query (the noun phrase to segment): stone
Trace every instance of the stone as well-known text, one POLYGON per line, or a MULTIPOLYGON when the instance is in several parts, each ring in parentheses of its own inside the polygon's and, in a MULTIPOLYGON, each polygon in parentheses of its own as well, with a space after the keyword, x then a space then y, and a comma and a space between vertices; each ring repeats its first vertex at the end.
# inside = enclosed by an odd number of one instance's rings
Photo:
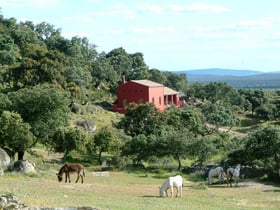
POLYGON ((10 158, 6 151, 4 149, 0 148, 0 167, 8 166, 10 163, 10 158))
POLYGON ((13 164, 12 169, 17 172, 28 173, 34 173, 36 172, 35 167, 35 163, 31 162, 33 161, 27 160, 19 160, 17 161, 13 164))

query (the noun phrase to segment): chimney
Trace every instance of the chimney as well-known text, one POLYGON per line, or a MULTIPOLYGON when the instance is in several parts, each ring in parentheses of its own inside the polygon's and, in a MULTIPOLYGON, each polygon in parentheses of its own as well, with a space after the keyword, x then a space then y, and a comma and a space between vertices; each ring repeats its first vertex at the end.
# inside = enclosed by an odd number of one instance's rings
POLYGON ((122 84, 125 84, 126 83, 125 76, 126 75, 122 75, 122 84))

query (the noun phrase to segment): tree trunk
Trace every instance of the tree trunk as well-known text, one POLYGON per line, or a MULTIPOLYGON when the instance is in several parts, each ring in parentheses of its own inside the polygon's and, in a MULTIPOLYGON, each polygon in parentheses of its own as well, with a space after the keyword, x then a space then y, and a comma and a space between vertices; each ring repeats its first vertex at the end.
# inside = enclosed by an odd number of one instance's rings
POLYGON ((102 159, 101 161, 102 155, 102 151, 100 149, 99 153, 98 158, 100 165, 102 164, 102 159))
POLYGON ((24 152, 22 151, 18 151, 18 160, 23 160, 24 154, 24 152))
POLYGON ((176 158, 178 162, 178 170, 180 170, 182 166, 181 161, 179 156, 176 157, 176 158))

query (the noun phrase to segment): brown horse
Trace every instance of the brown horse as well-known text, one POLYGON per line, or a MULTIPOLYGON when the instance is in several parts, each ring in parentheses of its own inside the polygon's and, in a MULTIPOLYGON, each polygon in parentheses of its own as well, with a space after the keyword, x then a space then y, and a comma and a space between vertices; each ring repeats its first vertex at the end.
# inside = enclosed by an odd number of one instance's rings
POLYGON ((65 173, 65 181, 66 183, 68 178, 70 184, 71 181, 70 178, 70 173, 77 172, 77 176, 76 183, 80 180, 78 179, 81 178, 81 182, 83 183, 85 175, 84 168, 81 164, 64 164, 56 175, 57 175, 58 180, 60 183, 63 179, 63 173, 65 173))

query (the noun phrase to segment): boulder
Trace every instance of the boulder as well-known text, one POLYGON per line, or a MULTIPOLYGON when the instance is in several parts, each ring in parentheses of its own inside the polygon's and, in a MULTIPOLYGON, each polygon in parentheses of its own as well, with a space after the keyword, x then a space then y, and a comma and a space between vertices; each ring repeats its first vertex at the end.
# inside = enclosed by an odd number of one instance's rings
POLYGON ((0 176, 4 176, 4 171, 2 167, 0 167, 0 176))
POLYGON ((0 167, 8 166, 10 163, 10 158, 6 151, 4 149, 0 148, 0 167))
POLYGON ((72 112, 76 114, 81 114, 81 109, 78 104, 77 104, 73 102, 69 105, 71 112, 72 112))
POLYGON ((14 196, 10 194, 2 194, 4 195, 0 195, 0 209, 10 209, 29 210, 97 210, 97 208, 91 207, 75 207, 53 208, 34 206, 29 206, 22 203, 14 196))
POLYGON ((12 170, 17 172, 26 173, 33 173, 37 172, 35 170, 35 163, 31 162, 33 161, 27 160, 19 160, 15 162, 12 167, 12 170))
POLYGON ((76 123, 76 127, 78 127, 82 128, 85 132, 90 133, 95 131, 96 129, 96 125, 94 125, 90 120, 86 120, 84 121, 77 121, 76 123))

